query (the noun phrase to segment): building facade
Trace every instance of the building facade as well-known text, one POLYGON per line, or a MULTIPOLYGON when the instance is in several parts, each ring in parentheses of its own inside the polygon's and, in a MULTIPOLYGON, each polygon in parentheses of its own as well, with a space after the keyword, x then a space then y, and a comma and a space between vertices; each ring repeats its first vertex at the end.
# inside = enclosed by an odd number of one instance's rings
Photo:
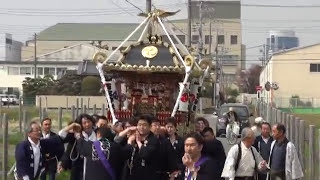
MULTIPOLYGON (((203 47, 203 54, 212 56, 214 65, 218 59, 222 66, 223 77, 222 81, 227 85, 234 84, 237 72, 245 67, 245 48, 242 44, 241 17, 241 8, 240 1, 221 0, 219 1, 204 1, 203 9, 199 11, 199 2, 192 2, 192 48, 197 49, 202 39, 203 47), (200 12, 202 13, 202 36, 199 35, 200 12)), ((94 45, 99 44, 104 47, 106 55, 110 55, 120 44, 139 24, 132 23, 58 23, 38 33, 36 46, 37 52, 37 62, 49 62, 53 66, 62 62, 69 62, 69 67, 63 66, 68 69, 74 69, 76 65, 87 59, 92 59, 93 54, 100 49, 94 49, 94 45)), ((169 21, 167 25, 171 27, 182 43, 187 44, 187 19, 169 21)), ((35 45, 34 41, 27 41, 21 52, 22 60, 30 63, 30 68, 27 68, 28 76, 33 74, 31 62, 35 60, 35 45)), ((124 44, 120 50, 126 49, 129 45, 138 40, 142 31, 142 28, 124 44)), ((160 27, 153 29, 153 32, 161 35, 164 41, 169 41, 160 27)), ((19 74, 24 80, 24 69, 19 70, 19 74)), ((58 69, 50 69, 51 73, 57 75, 58 69)), ((113 61, 116 60, 120 55, 120 51, 115 54, 113 61)), ((9 74, 10 70, 3 73, 9 74)), ((39 76, 42 71, 40 70, 39 76)), ((43 74, 45 73, 43 68, 43 74)))
POLYGON ((295 32, 291 30, 279 30, 277 31, 271 31, 269 32, 269 36, 266 41, 267 46, 266 47, 268 53, 271 54, 280 51, 289 49, 294 48, 299 46, 299 38, 295 36, 295 32))
MULTIPOLYGON (((206 1, 193 1, 191 5, 192 13, 192 46, 195 48, 199 47, 201 41, 202 41, 204 54, 211 54, 213 57, 213 63, 215 64, 217 59, 220 62, 223 74, 221 80, 224 86, 228 86, 235 87, 234 84, 237 72, 245 69, 245 47, 242 43, 241 7, 240 1, 222 0, 208 0, 206 1), (200 13, 202 17, 202 35, 201 37, 199 31, 200 23, 200 13), (200 7, 202 2, 202 8, 200 7)), ((187 20, 181 20, 177 21, 171 21, 180 29, 176 29, 175 33, 182 35, 187 32, 187 20)))
POLYGON ((22 84, 26 77, 34 78, 35 72, 37 77, 43 77, 46 75, 52 75, 56 80, 64 71, 71 70, 77 71, 79 66, 83 61, 85 59, 92 59, 93 54, 98 51, 98 48, 89 44, 79 44, 48 53, 38 56, 35 64, 34 59, 27 59, 23 61, 0 61, 0 75, 1 79, 0 84, 0 94, 15 93, 13 94, 22 95, 22 84), (36 72, 35 71, 36 67, 36 72))
POLYGON ((21 61, 21 49, 23 45, 21 42, 13 40, 12 35, 7 33, 3 34, 0 34, 0 61, 21 61))
POLYGON ((301 101, 305 101, 304 104, 311 104, 315 105, 320 106, 320 86, 318 82, 320 82, 320 61, 319 56, 320 48, 320 44, 317 44, 308 46, 296 48, 274 54, 264 68, 260 75, 260 84, 263 88, 261 95, 265 102, 271 103, 277 107, 282 107, 286 108, 293 105, 289 100, 293 97, 299 97, 301 101), (265 86, 268 82, 272 85, 277 86, 276 90, 272 89, 269 91, 266 90, 265 86))

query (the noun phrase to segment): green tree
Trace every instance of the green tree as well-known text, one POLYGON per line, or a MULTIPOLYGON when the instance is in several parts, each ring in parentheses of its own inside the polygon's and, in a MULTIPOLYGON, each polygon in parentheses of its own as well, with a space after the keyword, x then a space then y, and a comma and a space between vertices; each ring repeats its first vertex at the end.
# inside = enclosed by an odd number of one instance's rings
POLYGON ((81 89, 81 95, 92 96, 94 96, 101 95, 100 91, 101 87, 100 79, 98 77, 92 76, 87 76, 82 80, 81 89))
POLYGON ((259 80, 260 74, 262 70, 262 67, 258 65, 252 65, 250 68, 244 71, 239 71, 237 74, 237 84, 239 87, 241 92, 252 94, 255 94, 256 92, 256 86, 260 85, 259 84, 259 80))
POLYGON ((30 78, 26 78, 23 82, 22 87, 23 85, 23 91, 25 96, 30 96, 43 95, 47 95, 52 93, 52 87, 53 87, 55 82, 52 76, 51 75, 47 75, 42 78, 35 78, 37 79, 30 78))
POLYGON ((213 95, 213 91, 212 82, 204 82, 203 85, 201 95, 202 93, 202 97, 212 98, 213 95))
POLYGON ((62 79, 57 80, 55 84, 54 89, 56 95, 67 95, 71 96, 80 95, 81 89, 81 78, 79 75, 67 74, 60 78, 62 79))
POLYGON ((239 96, 239 91, 237 89, 227 88, 226 87, 225 91, 227 98, 227 103, 235 103, 236 101, 237 96, 239 96))
POLYGON ((35 79, 31 78, 27 78, 24 80, 22 85, 23 87, 24 103, 27 104, 34 104, 36 95, 49 95, 54 93, 53 87, 54 87, 55 82, 52 75, 47 75, 42 78, 37 78, 35 79))

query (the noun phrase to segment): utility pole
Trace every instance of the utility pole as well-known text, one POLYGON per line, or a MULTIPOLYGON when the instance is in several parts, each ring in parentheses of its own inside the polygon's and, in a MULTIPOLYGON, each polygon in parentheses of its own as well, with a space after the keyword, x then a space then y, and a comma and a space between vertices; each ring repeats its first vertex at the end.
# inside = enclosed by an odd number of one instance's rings
POLYGON ((212 50, 211 52, 212 44, 212 23, 210 19, 209 26, 209 53, 211 58, 211 54, 212 50))
POLYGON ((188 22, 187 33, 188 43, 187 45, 190 49, 191 45, 192 38, 191 34, 192 18, 192 11, 191 0, 188 0, 188 22))
POLYGON ((199 61, 201 60, 201 56, 203 49, 203 39, 202 37, 203 33, 202 35, 203 29, 203 25, 202 27, 203 20, 202 16, 203 10, 203 1, 200 2, 199 11, 200 24, 199 29, 199 43, 198 47, 199 53, 199 61))
POLYGON ((35 32, 34 37, 34 79, 38 78, 37 77, 37 35, 35 32))
MULTIPOLYGON (((203 1, 200 2, 199 11, 199 17, 200 21, 199 32, 199 38, 198 49, 199 53, 198 55, 199 57, 198 62, 200 62, 202 58, 203 44, 203 40, 202 35, 203 37, 202 31, 203 33, 202 21, 203 5, 203 1)), ((202 97, 199 97, 199 106, 200 114, 203 114, 202 97)), ((201 83, 200 86, 202 86, 202 84, 204 82, 198 82, 201 83)), ((200 87, 200 91, 202 88, 203 87, 200 87)))
MULTIPOLYGON (((146 11, 148 15, 151 11, 152 5, 152 0, 146 0, 146 11)), ((152 33, 152 28, 150 23, 148 29, 148 34, 151 35, 152 33)))
POLYGON ((214 92, 215 90, 215 95, 216 99, 215 100, 215 104, 216 108, 219 108, 219 100, 220 98, 221 100, 219 91, 220 87, 219 85, 220 81, 219 79, 220 77, 220 67, 221 69, 219 61, 218 46, 218 30, 217 28, 216 35, 216 39, 215 56, 216 72, 215 87, 214 92))

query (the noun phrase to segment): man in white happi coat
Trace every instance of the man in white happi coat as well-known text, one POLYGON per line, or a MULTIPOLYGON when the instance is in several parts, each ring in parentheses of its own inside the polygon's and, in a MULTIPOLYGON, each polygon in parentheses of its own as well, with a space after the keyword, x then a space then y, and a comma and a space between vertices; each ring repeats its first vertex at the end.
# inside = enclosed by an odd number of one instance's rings
POLYGON ((252 146, 255 139, 254 132, 249 128, 243 128, 241 135, 242 141, 238 144, 233 146, 228 153, 227 157, 222 174, 222 177, 228 178, 230 180, 254 180, 256 175, 258 171, 265 171, 267 167, 267 163, 263 159, 256 149, 252 146))
POLYGON ((300 162, 294 144, 287 139, 285 135, 286 129, 284 125, 279 123, 274 125, 272 129, 273 137, 275 141, 272 142, 271 147, 269 162, 270 171, 268 174, 267 180, 293 180, 298 179, 304 177, 304 176, 300 162))

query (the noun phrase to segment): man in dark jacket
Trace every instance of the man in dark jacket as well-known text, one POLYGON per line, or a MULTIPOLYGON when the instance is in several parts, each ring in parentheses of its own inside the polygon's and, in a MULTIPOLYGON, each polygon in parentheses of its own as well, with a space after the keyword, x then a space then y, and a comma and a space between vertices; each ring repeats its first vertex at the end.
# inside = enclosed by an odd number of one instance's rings
MULTIPOLYGON (((225 159, 226 161, 226 156, 224 148, 221 142, 215 138, 215 136, 212 128, 208 127, 207 127, 202 131, 202 135, 203 135, 205 141, 202 152, 203 154, 210 157, 218 162, 219 176, 220 177, 223 170, 225 159)), ((225 178, 221 178, 219 179, 223 179, 225 178)))
MULTIPOLYGON (((57 171, 57 163, 58 159, 57 156, 56 156, 49 153, 45 154, 45 160, 44 167, 45 165, 45 170, 42 174, 40 178, 42 180, 46 180, 46 176, 48 175, 49 176, 49 180, 55 180, 55 176, 57 171)), ((51 131, 51 124, 52 122, 50 118, 46 118, 41 121, 41 125, 42 129, 41 139, 51 139, 56 137, 57 135, 57 134, 51 131)))
POLYGON ((16 165, 15 175, 16 179, 23 180, 34 180, 38 178, 44 170, 45 154, 49 153, 58 157, 59 158, 61 157, 64 151, 64 147, 62 143, 60 137, 56 136, 50 139, 46 139, 40 140, 41 134, 41 129, 38 123, 33 121, 29 125, 27 131, 28 135, 28 139, 19 143, 16 147, 15 153, 16 165))
MULTIPOLYGON (((273 139, 270 135, 271 129, 271 125, 267 122, 262 122, 261 127, 261 135, 256 137, 255 141, 253 145, 257 150, 265 161, 269 161, 270 152, 271 148, 271 145, 273 141, 273 139)), ((267 177, 267 175, 262 173, 259 173, 258 176, 258 180, 265 180, 267 177)))
POLYGON ((202 154, 202 150, 204 142, 203 137, 198 133, 190 133, 186 138, 184 146, 185 152, 185 153, 182 159, 183 163, 185 167, 184 169, 178 178, 178 179, 183 180, 185 179, 190 180, 219 180, 220 176, 219 175, 219 170, 217 161, 209 157, 202 154))
POLYGON ((96 130, 98 140, 94 142, 84 140, 80 135, 81 134, 76 135, 77 139, 77 150, 81 156, 82 155, 87 158, 86 164, 86 168, 85 180, 121 180, 121 172, 123 164, 125 158, 122 150, 121 145, 117 144, 112 141, 113 135, 110 129, 105 127, 101 127, 96 130), (102 154, 99 153, 99 150, 101 150, 102 154))
POLYGON ((158 139, 154 135, 150 130, 151 124, 151 117, 143 115, 138 117, 137 118, 137 131, 132 135, 128 139, 128 144, 126 145, 126 149, 130 155, 128 166, 128 180, 147 180, 151 179, 156 176, 157 166, 158 161, 157 160, 157 151, 160 147, 158 139))
POLYGON ((159 180, 167 180, 169 176, 173 171, 177 170, 177 159, 178 157, 170 141, 166 137, 161 135, 160 133, 161 129, 160 121, 156 118, 151 116, 152 120, 151 127, 151 131, 155 136, 158 140, 161 147, 157 149, 157 164, 156 175, 157 176, 152 179, 159 180))

